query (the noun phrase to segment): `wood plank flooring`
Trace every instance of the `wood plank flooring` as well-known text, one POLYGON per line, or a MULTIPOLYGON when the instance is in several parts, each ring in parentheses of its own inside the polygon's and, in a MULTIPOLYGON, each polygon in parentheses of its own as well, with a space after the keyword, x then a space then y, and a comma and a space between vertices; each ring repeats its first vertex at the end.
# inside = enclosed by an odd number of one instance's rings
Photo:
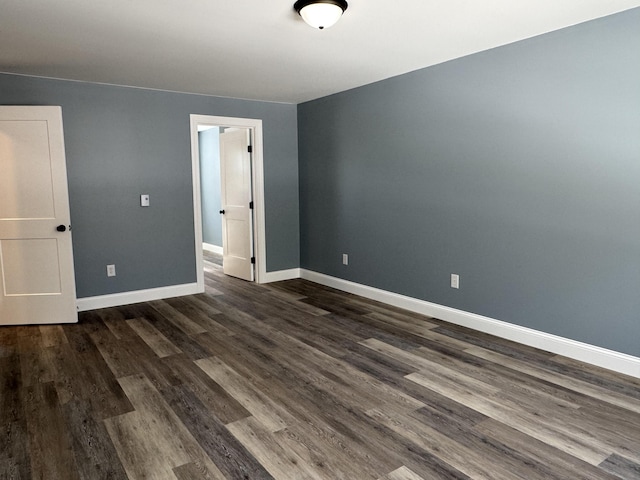
POLYGON ((218 256, 206 254, 206 294, 87 312, 72 326, 0 327, 0 479, 72 480, 117 479, 351 479, 358 480, 500 479, 640 479, 640 380, 614 373, 300 280, 261 286, 223 276, 218 256))

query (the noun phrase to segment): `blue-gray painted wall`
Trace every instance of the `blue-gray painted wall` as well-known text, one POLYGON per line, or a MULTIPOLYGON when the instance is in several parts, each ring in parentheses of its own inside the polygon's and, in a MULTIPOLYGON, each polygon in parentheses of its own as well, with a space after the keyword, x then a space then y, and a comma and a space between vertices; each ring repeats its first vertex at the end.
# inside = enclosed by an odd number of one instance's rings
POLYGON ((199 133, 200 174, 201 186, 202 224, 203 242, 216 246, 222 247, 222 220, 219 212, 222 208, 221 203, 220 150, 220 143, 219 139, 220 131, 219 127, 214 127, 199 133))
POLYGON ((240 100, 1 74, 0 79, 0 105, 61 105, 64 125, 77 292, 78 298, 196 282, 190 142, 190 114, 263 119, 267 271, 295 268, 299 263, 298 182, 297 157, 296 106, 292 105, 240 100), (151 207, 141 208, 139 196, 142 192, 150 194, 151 207), (116 264, 117 276, 112 278, 106 276, 106 264, 116 264))
POLYGON ((300 189, 301 267, 326 274, 634 355, 640 357, 640 9, 633 10, 498 48, 300 105, 298 111, 300 189), (460 274, 460 290, 450 288, 450 273, 460 274), (349 253, 349 266, 342 266, 341 253, 349 253))

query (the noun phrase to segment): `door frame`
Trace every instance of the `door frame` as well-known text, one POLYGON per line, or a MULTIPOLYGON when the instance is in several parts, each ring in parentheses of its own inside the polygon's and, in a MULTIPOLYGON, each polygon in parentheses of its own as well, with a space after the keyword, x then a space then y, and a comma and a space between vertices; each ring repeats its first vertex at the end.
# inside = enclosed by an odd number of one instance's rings
POLYGON ((190 127, 192 162, 195 247, 197 282, 199 288, 204 292, 204 272, 201 194, 198 125, 244 128, 250 129, 252 144, 252 170, 253 226, 254 255, 256 260, 255 283, 266 283, 266 249, 265 226, 264 189, 263 140, 262 119, 256 119, 190 114, 190 127))

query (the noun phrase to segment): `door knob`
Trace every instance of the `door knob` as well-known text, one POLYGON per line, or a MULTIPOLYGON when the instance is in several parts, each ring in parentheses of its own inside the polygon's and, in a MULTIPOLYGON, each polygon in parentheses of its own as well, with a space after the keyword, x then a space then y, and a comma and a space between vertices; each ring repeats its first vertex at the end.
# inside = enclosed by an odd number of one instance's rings
POLYGON ((219 213, 221 214, 225 214, 225 210, 220 210, 219 213))
POLYGON ((57 226, 56 230, 59 232, 65 232, 66 230, 66 226, 64 225, 61 225, 57 226))

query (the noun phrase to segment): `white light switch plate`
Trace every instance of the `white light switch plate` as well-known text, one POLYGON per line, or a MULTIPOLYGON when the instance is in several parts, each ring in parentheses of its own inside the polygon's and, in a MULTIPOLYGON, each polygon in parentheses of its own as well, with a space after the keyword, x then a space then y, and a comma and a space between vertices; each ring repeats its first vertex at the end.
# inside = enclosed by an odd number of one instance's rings
POLYGON ((150 196, 147 194, 142 194, 140 197, 140 205, 143 207, 148 207, 150 204, 150 196))

